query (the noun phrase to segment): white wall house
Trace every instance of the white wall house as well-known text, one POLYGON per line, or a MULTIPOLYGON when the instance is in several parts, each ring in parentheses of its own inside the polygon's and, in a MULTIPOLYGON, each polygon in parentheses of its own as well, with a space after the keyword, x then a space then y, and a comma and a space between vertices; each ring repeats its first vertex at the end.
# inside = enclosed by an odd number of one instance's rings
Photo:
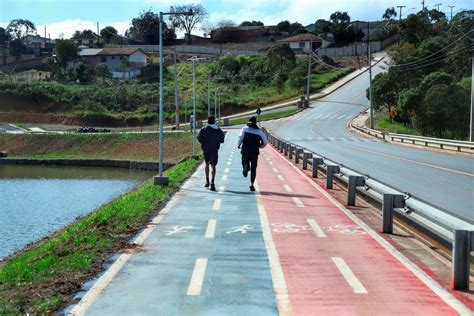
POLYGON ((331 43, 325 41, 318 36, 310 33, 305 33, 303 34, 299 34, 277 41, 280 42, 289 44, 290 48, 296 51, 307 53, 310 51, 311 46, 313 51, 314 51, 322 46, 323 47, 327 46, 331 43))

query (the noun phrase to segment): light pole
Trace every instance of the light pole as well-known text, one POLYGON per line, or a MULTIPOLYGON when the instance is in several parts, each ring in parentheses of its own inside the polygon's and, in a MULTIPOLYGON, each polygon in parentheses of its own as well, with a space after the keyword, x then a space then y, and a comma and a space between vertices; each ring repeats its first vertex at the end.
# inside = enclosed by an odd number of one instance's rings
POLYGON ((210 115, 211 108, 210 103, 210 77, 208 72, 208 118, 210 115))
POLYGON ((450 22, 452 20, 453 8, 456 6, 454 5, 448 5, 448 6, 450 9, 450 22))
POLYGON ((193 135, 193 152, 192 154, 193 158, 197 158, 196 151, 196 62, 203 61, 207 60, 204 58, 191 58, 193 69, 193 119, 192 123, 193 135))
POLYGON ((474 115, 473 105, 474 101, 474 58, 471 54, 471 106, 470 125, 470 132, 469 141, 472 142, 474 141, 474 125, 473 127, 474 115))
POLYGON ((159 82, 159 92, 160 96, 159 103, 159 175, 154 177, 154 185, 168 185, 169 183, 168 178, 163 175, 163 112, 163 37, 162 32, 163 16, 168 15, 193 15, 192 9, 188 12, 170 12, 166 13, 160 12, 159 17, 159 51, 160 59, 159 82))
POLYGON ((407 7, 403 5, 399 5, 396 7, 400 9, 399 14, 399 21, 401 21, 402 17, 402 8, 403 8, 407 7))
POLYGON ((311 73, 311 63, 312 45, 312 41, 310 41, 308 56, 308 65, 307 82, 306 99, 309 103, 310 93, 310 85, 311 79, 310 81, 311 73))

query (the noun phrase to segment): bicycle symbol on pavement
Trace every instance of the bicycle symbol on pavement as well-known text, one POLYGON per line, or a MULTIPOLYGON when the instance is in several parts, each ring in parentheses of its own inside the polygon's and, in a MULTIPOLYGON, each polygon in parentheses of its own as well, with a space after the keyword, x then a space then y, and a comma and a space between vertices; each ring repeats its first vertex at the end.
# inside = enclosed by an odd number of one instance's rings
POLYGON ((245 234, 250 230, 254 228, 250 225, 247 224, 242 226, 231 227, 231 230, 226 232, 226 234, 238 233, 240 232, 241 234, 245 234))
POLYGON ((272 226, 272 230, 273 232, 282 233, 297 233, 301 231, 311 230, 310 229, 310 227, 306 225, 300 225, 289 223, 273 223, 272 226))
POLYGON ((185 233, 188 232, 194 228, 193 226, 173 226, 171 230, 167 230, 165 235, 168 236, 181 233, 185 233))
POLYGON ((366 233, 360 226, 354 225, 339 224, 334 226, 329 227, 325 227, 326 231, 331 231, 338 232, 343 234, 352 235, 365 235, 366 233))

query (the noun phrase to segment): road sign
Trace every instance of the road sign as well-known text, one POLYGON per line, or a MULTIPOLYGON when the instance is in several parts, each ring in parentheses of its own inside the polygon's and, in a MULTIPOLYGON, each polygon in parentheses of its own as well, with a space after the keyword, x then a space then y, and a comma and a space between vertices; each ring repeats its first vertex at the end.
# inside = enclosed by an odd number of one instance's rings
POLYGON ((262 112, 260 108, 257 108, 256 113, 258 115, 260 115, 262 112))

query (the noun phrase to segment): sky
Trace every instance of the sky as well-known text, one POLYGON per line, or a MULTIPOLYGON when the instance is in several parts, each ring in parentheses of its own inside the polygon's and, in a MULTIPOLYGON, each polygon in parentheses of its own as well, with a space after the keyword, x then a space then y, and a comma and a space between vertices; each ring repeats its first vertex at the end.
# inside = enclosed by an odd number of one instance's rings
MULTIPOLYGON (((70 38, 75 30, 91 29, 96 31, 98 21, 100 29, 109 25, 115 27, 121 35, 129 28, 131 20, 139 15, 142 11, 150 9, 155 12, 168 11, 170 6, 189 3, 201 3, 209 13, 209 21, 212 25, 223 19, 233 21, 238 24, 245 20, 260 20, 266 25, 273 25, 283 20, 296 21, 306 26, 318 19, 328 19, 331 13, 338 10, 347 11, 353 20, 380 20, 386 8, 398 5, 405 5, 402 14, 409 13, 415 13, 421 9, 421 0, 400 0, 396 1, 390 0, 248 0, 196 0, 192 1, 180 0, 0 0, 0 27, 6 27, 11 20, 19 18, 28 19, 36 25, 39 34, 43 36, 45 24, 47 33, 53 38, 61 37, 70 38)), ((473 0, 448 0, 438 7, 449 16, 450 12, 448 5, 454 5, 454 14, 462 9, 474 9, 473 0)), ((425 0, 425 6, 432 9, 440 0, 425 0)), ((192 33, 201 34, 204 32, 199 30, 192 33)))

